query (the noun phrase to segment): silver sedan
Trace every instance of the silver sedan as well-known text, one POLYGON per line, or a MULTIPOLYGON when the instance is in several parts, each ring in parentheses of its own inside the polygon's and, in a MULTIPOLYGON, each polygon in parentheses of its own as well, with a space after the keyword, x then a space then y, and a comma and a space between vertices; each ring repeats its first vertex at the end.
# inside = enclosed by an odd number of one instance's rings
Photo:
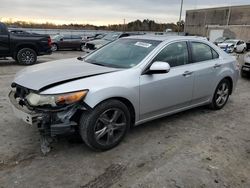
POLYGON ((236 86, 239 75, 239 65, 234 57, 227 54, 216 46, 205 40, 197 37, 157 36, 143 35, 119 39, 84 57, 62 60, 41 64, 26 68, 17 74, 12 84, 12 91, 8 94, 16 116, 28 123, 37 125, 42 137, 42 151, 46 153, 49 149, 49 137, 74 131, 79 133, 86 144, 96 150, 107 150, 116 146, 124 137, 131 126, 140 124, 158 118, 203 105, 208 105, 213 109, 218 110, 224 107, 236 86))

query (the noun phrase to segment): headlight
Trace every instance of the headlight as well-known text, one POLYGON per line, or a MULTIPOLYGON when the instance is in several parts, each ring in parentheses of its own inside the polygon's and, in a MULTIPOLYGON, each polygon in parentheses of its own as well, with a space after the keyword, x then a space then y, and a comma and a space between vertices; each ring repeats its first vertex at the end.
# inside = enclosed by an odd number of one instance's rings
POLYGON ((69 93, 56 95, 41 95, 33 93, 31 93, 28 95, 27 95, 26 99, 31 106, 38 106, 49 105, 53 107, 54 107, 71 104, 78 102, 86 96, 88 92, 88 90, 84 90, 86 91, 81 91, 69 93))

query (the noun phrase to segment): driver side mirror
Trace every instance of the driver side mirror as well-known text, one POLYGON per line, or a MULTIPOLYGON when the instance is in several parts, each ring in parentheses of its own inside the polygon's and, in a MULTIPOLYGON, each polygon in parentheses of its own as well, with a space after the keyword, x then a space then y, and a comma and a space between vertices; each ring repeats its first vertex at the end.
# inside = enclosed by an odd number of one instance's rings
POLYGON ((170 70, 171 69, 169 63, 165 62, 157 61, 153 63, 150 67, 145 73, 148 74, 161 74, 168 73, 170 70))
POLYGON ((63 41, 63 38, 61 38, 60 41, 63 41))

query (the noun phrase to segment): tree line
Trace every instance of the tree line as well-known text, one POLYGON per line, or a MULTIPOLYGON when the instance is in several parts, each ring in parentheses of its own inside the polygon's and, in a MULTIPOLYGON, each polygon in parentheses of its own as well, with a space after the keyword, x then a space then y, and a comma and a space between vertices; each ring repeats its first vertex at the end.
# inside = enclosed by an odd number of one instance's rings
POLYGON ((51 29, 70 29, 97 30, 102 30, 123 31, 149 31, 162 32, 167 30, 165 29, 170 29, 175 32, 178 32, 178 26, 181 32, 184 30, 184 21, 179 22, 175 23, 157 23, 153 20, 145 19, 143 21, 139 20, 137 20, 130 22, 126 24, 114 24, 106 26, 97 26, 89 24, 67 24, 57 25, 53 23, 45 22, 47 23, 38 23, 22 21, 6 21, 5 23, 10 27, 34 28, 51 29))

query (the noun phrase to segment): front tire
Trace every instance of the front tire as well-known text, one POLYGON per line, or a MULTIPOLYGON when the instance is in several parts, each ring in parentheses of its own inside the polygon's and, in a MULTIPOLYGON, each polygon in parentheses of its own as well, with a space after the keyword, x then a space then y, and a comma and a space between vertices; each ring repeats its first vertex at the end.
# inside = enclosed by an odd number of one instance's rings
POLYGON ((116 146, 122 141, 128 130, 130 126, 131 118, 128 108, 125 104, 117 100, 108 100, 103 102, 94 108, 92 112, 84 112, 81 117, 80 122, 80 133, 82 138, 86 144, 86 145, 95 150, 105 151, 111 149, 116 146))
POLYGON ((17 54, 17 62, 21 64, 27 65, 31 65, 35 63, 36 63, 37 59, 37 55, 35 51, 32 49, 28 48, 24 48, 20 50, 19 50, 17 54))
POLYGON ((229 98, 231 87, 230 81, 227 79, 223 79, 218 85, 215 91, 212 102, 210 105, 211 108, 215 110, 219 110, 223 108, 226 104, 229 98))

